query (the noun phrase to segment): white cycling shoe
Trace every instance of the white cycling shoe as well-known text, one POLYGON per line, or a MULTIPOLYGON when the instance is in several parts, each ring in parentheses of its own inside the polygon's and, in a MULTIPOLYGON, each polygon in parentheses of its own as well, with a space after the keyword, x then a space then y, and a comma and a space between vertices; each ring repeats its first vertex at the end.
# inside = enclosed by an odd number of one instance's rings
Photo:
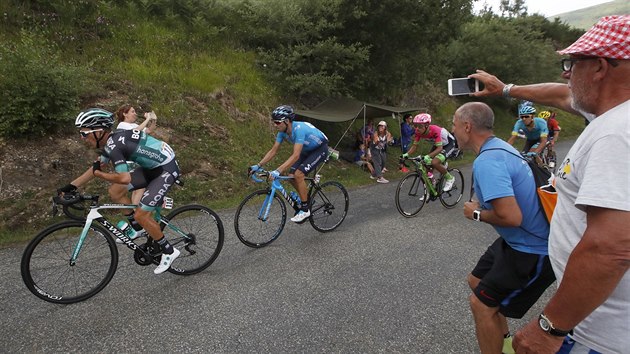
POLYGON ((452 190, 452 189, 454 185, 455 179, 454 177, 450 179, 446 179, 444 185, 443 191, 446 192, 452 190))
POLYGON ((298 223, 299 223, 310 217, 311 213, 310 210, 309 210, 305 212, 301 210, 295 216, 291 218, 291 221, 298 223))
POLYGON ((180 255, 180 251, 178 249, 174 248, 173 249, 173 253, 171 254, 162 254, 161 258, 160 263, 154 270, 154 274, 160 274, 164 272, 169 269, 173 261, 180 255))

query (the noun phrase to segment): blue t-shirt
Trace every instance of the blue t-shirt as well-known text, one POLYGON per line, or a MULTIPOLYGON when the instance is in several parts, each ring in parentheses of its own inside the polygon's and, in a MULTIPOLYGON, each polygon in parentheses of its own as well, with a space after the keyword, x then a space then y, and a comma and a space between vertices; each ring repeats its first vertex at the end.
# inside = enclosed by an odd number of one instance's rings
POLYGON ((408 145, 412 140, 415 130, 411 125, 406 123, 407 122, 403 122, 401 125, 401 141, 403 145, 408 145))
POLYGON ((527 162, 519 157, 519 152, 506 142, 498 138, 492 138, 483 145, 479 154, 473 164, 474 190, 483 209, 492 210, 491 201, 498 198, 514 196, 522 214, 522 224, 518 227, 504 227, 492 225, 499 234, 512 248, 522 252, 544 255, 548 255, 548 247, 549 225, 545 218, 538 199, 534 178, 527 162), (500 148, 512 152, 515 156, 504 150, 489 150, 487 149, 500 148))
POLYGON ((310 152, 324 144, 328 144, 328 140, 324 133, 308 122, 294 121, 292 124, 292 129, 291 136, 284 132, 279 132, 276 138, 276 142, 281 143, 285 140, 294 144, 303 144, 303 152, 310 152))
POLYGON ((531 131, 527 129, 526 125, 523 122, 520 118, 515 124, 513 130, 512 135, 516 135, 519 134, 519 130, 526 136, 527 140, 538 140, 542 137, 548 137, 548 132, 547 123, 544 119, 535 117, 534 120, 534 127, 531 131))

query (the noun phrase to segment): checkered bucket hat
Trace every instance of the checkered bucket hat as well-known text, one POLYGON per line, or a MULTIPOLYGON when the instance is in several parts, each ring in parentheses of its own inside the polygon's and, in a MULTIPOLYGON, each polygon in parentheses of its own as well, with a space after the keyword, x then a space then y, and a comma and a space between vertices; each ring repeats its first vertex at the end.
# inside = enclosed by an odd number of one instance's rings
POLYGON ((573 44, 567 48, 557 52, 563 55, 573 54, 574 55, 600 57, 614 59, 630 59, 630 15, 617 15, 613 16, 607 16, 602 18, 573 44))

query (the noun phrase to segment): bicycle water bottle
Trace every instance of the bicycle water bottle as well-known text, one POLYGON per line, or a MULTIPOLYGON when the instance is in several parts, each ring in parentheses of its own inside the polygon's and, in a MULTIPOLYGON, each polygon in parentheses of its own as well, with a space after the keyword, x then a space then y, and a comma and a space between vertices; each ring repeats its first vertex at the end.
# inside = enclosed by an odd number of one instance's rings
POLYGON ((436 185, 436 181, 434 176, 432 172, 428 171, 430 172, 427 172, 427 175, 429 179, 434 186, 436 185))
POLYGON ((290 194, 291 199, 295 201, 298 205, 299 207, 301 204, 301 200, 297 192, 293 191, 291 191, 290 194))
POLYGON ((130 227, 129 223, 123 220, 122 220, 118 222, 117 226, 123 233, 124 234, 130 237, 132 237, 132 236, 135 232, 132 227, 130 227))

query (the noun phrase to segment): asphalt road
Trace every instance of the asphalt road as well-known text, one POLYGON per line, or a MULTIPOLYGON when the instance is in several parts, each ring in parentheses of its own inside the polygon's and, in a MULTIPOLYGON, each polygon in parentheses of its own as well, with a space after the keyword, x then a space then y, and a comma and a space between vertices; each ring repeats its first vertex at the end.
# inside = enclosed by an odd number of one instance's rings
MULTIPOLYGON (((399 172, 387 172, 390 184, 375 184, 351 190, 349 215, 342 225, 332 233, 320 234, 308 224, 294 225, 290 221, 279 239, 264 249, 252 249, 240 244, 233 230, 233 210, 219 211, 226 230, 226 240, 222 253, 210 268, 197 275, 185 277, 170 274, 154 275, 151 267, 140 267, 133 262, 131 252, 121 247, 119 268, 112 282, 101 292, 87 301, 71 305, 57 305, 44 302, 31 294, 22 283, 19 268, 22 247, 0 250, 2 285, 0 292, 1 325, 0 352, 12 353, 29 352, 167 352, 258 353, 333 352, 478 353, 473 320, 468 307, 467 275, 485 249, 497 236, 488 224, 472 222, 462 216, 462 204, 448 211, 438 201, 427 204, 416 218, 407 219, 398 214, 393 200, 399 172)), ((539 312, 544 303, 540 301, 523 319, 510 321, 513 330, 539 312)), ((462 167, 466 181, 466 199, 469 191, 470 166, 462 167)), ((560 156, 565 156, 570 143, 559 143, 560 156)), ((544 297, 554 290, 554 284, 544 297)))

